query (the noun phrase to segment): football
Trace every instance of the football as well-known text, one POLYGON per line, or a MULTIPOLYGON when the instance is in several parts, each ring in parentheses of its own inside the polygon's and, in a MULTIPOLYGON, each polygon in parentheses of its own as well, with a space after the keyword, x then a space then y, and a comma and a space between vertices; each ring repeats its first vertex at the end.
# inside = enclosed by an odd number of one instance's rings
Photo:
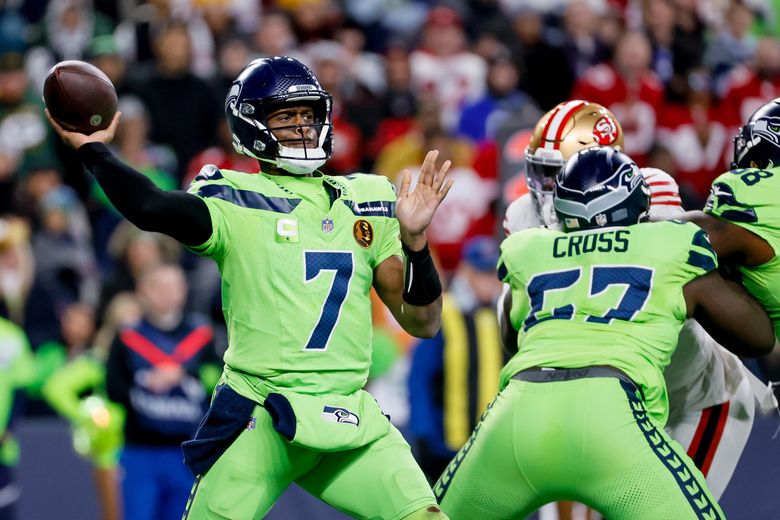
POLYGON ((117 95, 114 87, 110 80, 100 69, 86 62, 75 60, 59 62, 50 70, 44 84, 43 97, 45 105, 51 115, 61 126, 67 130, 88 134, 107 128, 110 124, 117 109, 117 95))

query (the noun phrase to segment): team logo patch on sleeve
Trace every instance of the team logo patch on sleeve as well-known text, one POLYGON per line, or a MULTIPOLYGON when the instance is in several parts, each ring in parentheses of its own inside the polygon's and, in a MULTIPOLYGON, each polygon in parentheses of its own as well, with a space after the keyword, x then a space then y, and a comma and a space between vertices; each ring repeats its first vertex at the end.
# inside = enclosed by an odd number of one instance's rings
POLYGON ((361 247, 366 248, 370 247, 374 239, 374 233, 372 225, 367 220, 359 219, 353 224, 353 235, 356 241, 361 247))
POLYGON ((321 415, 323 420, 330 422, 344 423, 359 426, 359 417, 352 412, 344 408, 325 405, 321 415))

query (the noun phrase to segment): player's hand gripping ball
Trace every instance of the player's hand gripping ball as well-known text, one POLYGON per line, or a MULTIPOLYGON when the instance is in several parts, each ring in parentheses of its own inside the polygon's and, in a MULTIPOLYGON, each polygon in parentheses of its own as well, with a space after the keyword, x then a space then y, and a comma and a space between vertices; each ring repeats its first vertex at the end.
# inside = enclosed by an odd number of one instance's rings
POLYGON ((110 80, 100 69, 86 62, 75 60, 59 62, 50 70, 44 84, 43 98, 47 109, 53 118, 65 129, 88 135, 109 126, 117 109, 117 95, 114 87, 110 80))

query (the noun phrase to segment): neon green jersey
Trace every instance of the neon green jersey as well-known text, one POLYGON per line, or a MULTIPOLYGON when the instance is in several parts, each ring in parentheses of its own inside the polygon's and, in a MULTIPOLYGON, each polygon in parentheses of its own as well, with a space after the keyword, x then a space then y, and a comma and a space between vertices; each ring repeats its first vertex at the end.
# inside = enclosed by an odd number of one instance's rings
POLYGON ((763 306, 772 320, 776 336, 780 339, 780 255, 780 206, 778 202, 780 195, 780 167, 769 170, 747 169, 734 170, 720 175, 714 182, 704 210, 705 212, 742 227, 761 237, 772 247, 776 256, 767 263, 753 267, 740 267, 744 286, 763 306))
POLYGON ((15 460, 18 455, 18 447, 7 431, 14 403, 15 391, 25 387, 33 381, 35 374, 34 359, 26 336, 23 330, 12 322, 0 317, 0 463, 8 465, 15 464, 15 460))
POLYGON ((518 352, 502 370, 502 387, 520 370, 532 367, 574 368, 595 365, 611 365, 624 371, 643 389, 649 412, 663 425, 667 419, 668 405, 663 373, 677 344, 678 335, 687 313, 682 288, 689 281, 716 268, 718 262, 705 233, 693 224, 667 221, 655 223, 567 233, 541 228, 531 228, 511 235, 502 243, 499 276, 512 287, 512 304, 509 319, 518 332, 518 352))
POLYGON ((203 198, 209 209, 214 232, 207 242, 192 250, 214 258, 222 276, 223 310, 228 328, 229 346, 224 357, 227 377, 244 396, 263 395, 270 388, 293 388, 302 393, 351 393, 365 385, 371 359, 372 326, 370 293, 374 269, 389 256, 402 254, 398 223, 394 216, 396 196, 393 187, 385 177, 360 174, 344 177, 316 176, 310 177, 249 174, 213 169, 207 177, 203 171, 188 190, 203 198))

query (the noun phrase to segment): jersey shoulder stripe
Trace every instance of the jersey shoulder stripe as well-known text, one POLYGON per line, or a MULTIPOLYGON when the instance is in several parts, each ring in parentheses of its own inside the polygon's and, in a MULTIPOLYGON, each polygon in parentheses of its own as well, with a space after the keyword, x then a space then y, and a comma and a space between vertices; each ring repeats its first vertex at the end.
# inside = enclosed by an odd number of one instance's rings
POLYGON ((707 233, 703 230, 698 230, 695 234, 691 244, 693 246, 689 252, 687 263, 692 266, 699 268, 707 272, 715 270, 717 266, 717 262, 714 250, 712 248, 707 233))
POLYGON ((360 202, 371 200, 385 200, 394 201, 397 199, 395 188, 388 178, 381 175, 360 173, 342 177, 328 177, 332 181, 337 182, 341 181, 345 183, 348 188, 351 192, 354 199, 360 202))
POLYGON ((395 217, 395 206, 397 197, 393 186, 386 177, 372 174, 354 174, 343 177, 327 177, 326 181, 337 186, 343 183, 347 196, 341 200, 356 216, 371 217, 384 217, 391 218, 395 217))
POLYGON ((231 203, 240 207, 255 209, 287 214, 292 213, 301 201, 300 198, 273 197, 254 191, 237 189, 227 184, 205 184, 198 189, 194 194, 206 198, 217 198, 231 203))
POLYGON ((757 216, 755 210, 747 205, 738 201, 733 188, 730 183, 723 181, 716 181, 713 185, 708 199, 704 209, 705 213, 714 214, 725 220, 737 223, 752 223, 757 222, 757 216))

